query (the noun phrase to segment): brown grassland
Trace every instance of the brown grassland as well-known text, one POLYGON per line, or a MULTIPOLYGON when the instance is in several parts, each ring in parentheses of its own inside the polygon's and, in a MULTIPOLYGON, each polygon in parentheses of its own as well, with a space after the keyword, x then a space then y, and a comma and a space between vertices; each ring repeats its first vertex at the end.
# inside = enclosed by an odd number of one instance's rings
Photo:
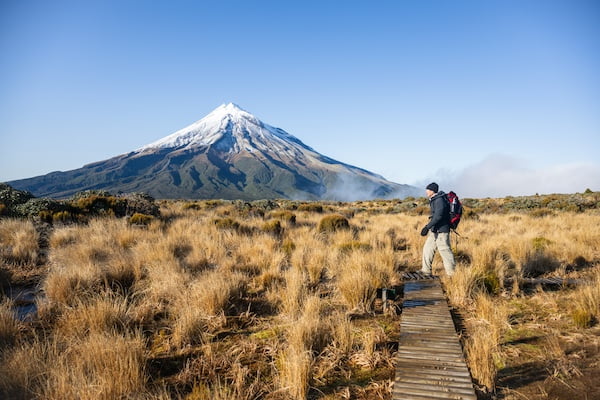
MULTIPOLYGON (((29 219, 0 218, 0 398, 13 399, 390 399, 401 312, 402 272, 419 270, 423 241, 418 232, 427 220, 427 208, 423 199, 416 199, 413 207, 403 208, 401 201, 302 204, 285 200, 269 207, 221 201, 161 201, 161 217, 128 219, 111 216, 93 218, 85 223, 45 223, 29 219), (37 287, 36 313, 19 319, 11 287, 37 287), (376 289, 397 288, 398 297, 384 313, 376 289)), ((452 307, 467 359, 480 399, 599 399, 600 391, 600 210, 593 208, 582 211, 485 209, 479 212, 468 208, 452 246, 459 266, 453 279, 445 278, 440 258, 436 258, 434 272, 440 275, 452 307), (526 277, 564 277, 563 286, 529 285, 526 277)))

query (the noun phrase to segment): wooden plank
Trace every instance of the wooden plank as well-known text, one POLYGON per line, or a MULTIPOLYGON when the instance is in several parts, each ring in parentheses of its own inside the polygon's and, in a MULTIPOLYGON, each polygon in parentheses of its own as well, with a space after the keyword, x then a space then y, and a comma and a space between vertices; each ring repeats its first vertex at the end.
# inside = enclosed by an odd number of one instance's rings
POLYGON ((404 382, 396 382, 395 385, 400 389, 424 390, 429 391, 429 393, 435 392, 440 393, 449 394, 470 395, 474 395, 473 390, 462 385, 458 387, 454 386, 453 387, 446 385, 438 385, 424 384, 404 382))
POLYGON ((419 383, 423 383, 433 385, 440 385, 440 381, 441 382, 446 385, 460 385, 464 386, 465 383, 470 384, 472 379, 466 377, 456 376, 449 376, 438 374, 431 374, 426 377, 423 377, 424 374, 420 372, 413 372, 405 371, 402 377, 396 378, 396 381, 410 382, 419 383))
POLYGON ((433 391, 430 387, 416 388, 405 387, 399 386, 398 388, 394 387, 393 395, 395 399, 404 399, 404 394, 426 396, 425 399, 441 399, 458 400, 469 399, 477 400, 477 399, 473 391, 473 394, 459 393, 450 391, 446 392, 444 391, 433 391))
MULTIPOLYGON (((450 312, 439 281, 435 279, 405 282, 400 328, 399 348, 396 354, 396 376, 393 392, 393 400, 415 400, 476 400, 475 392, 450 312)), ((414 278, 414 274, 407 276, 414 278)))

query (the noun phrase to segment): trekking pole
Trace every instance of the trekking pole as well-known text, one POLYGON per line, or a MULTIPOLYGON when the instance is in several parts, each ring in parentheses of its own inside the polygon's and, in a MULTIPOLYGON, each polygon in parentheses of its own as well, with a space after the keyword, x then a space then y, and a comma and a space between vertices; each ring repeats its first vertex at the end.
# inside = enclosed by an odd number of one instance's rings
POLYGON ((455 252, 457 255, 458 251, 458 237, 461 235, 454 229, 450 230, 456 234, 455 243, 455 252))

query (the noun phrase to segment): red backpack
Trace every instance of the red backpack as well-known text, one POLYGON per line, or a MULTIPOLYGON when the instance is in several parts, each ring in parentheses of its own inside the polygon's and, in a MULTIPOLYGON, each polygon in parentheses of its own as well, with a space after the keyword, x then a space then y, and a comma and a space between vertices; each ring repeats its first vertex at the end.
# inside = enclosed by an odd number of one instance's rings
POLYGON ((459 223, 462 215, 463 209, 462 204, 459 199, 455 192, 451 191, 445 195, 450 205, 450 225, 451 229, 455 230, 459 223))

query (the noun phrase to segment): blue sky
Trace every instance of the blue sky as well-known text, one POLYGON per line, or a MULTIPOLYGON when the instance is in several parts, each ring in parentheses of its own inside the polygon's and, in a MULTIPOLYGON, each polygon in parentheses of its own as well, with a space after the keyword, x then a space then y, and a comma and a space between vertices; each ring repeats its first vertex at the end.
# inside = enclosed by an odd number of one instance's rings
POLYGON ((281 127, 325 155, 376 172, 395 182, 420 185, 437 179, 442 189, 455 189, 474 197, 600 190, 600 2, 595 0, 445 1, 158 1, 0 0, 0 181, 30 177, 58 170, 67 170, 125 153, 169 134, 205 116, 222 103, 234 102, 271 125, 281 127))

